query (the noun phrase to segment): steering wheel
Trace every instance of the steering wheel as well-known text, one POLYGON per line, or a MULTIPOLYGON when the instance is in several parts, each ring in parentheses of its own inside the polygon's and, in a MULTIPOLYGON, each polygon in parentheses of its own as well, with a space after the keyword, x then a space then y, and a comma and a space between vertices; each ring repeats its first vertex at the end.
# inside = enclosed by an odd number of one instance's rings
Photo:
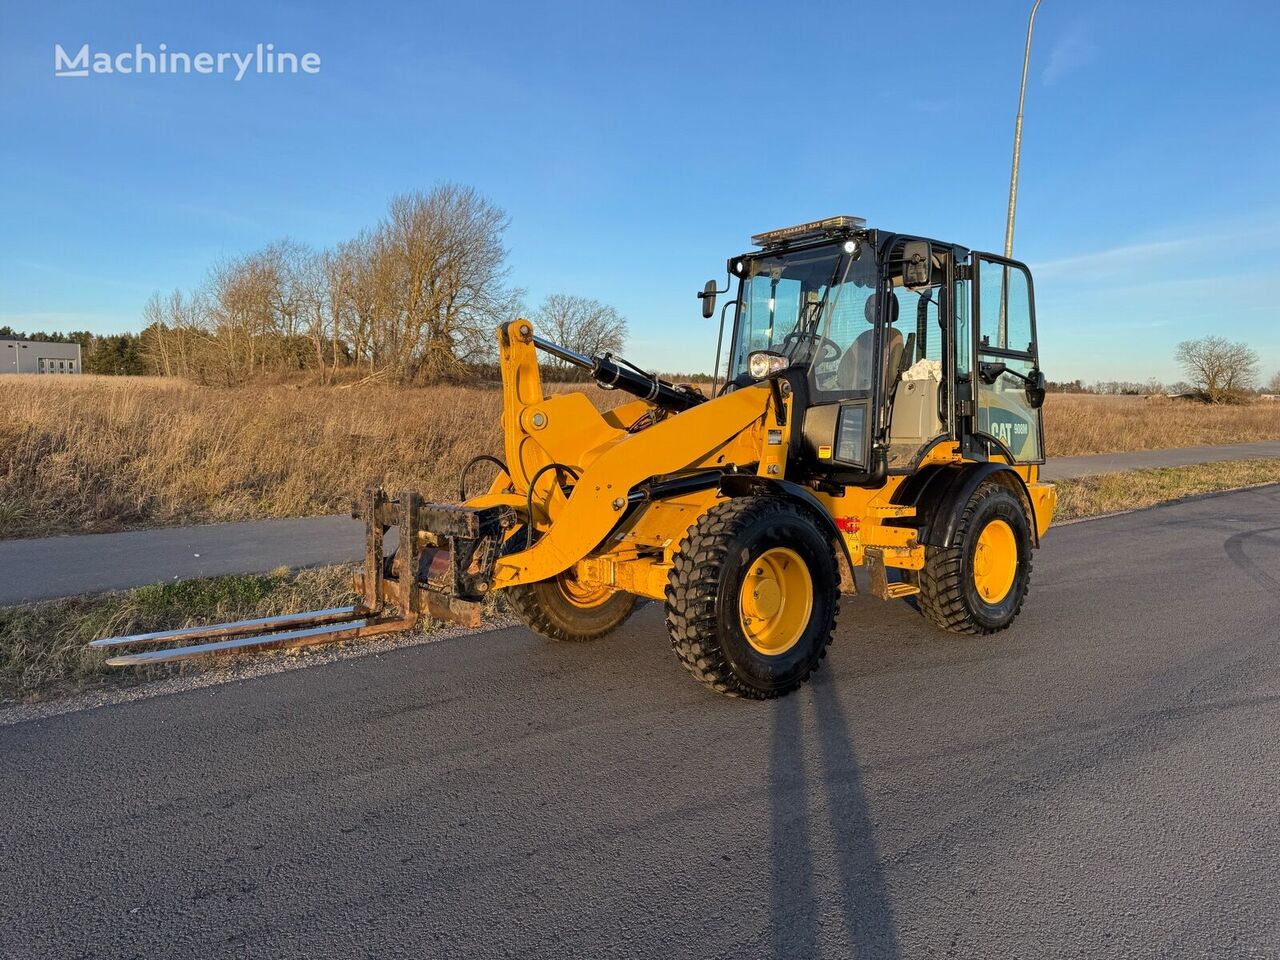
POLYGON ((811 341, 818 348, 819 354, 813 361, 814 365, 828 363, 837 359, 843 354, 843 348, 835 342, 812 331, 792 331, 784 337, 781 352, 788 356, 792 355, 793 343, 798 344, 806 340, 811 341))

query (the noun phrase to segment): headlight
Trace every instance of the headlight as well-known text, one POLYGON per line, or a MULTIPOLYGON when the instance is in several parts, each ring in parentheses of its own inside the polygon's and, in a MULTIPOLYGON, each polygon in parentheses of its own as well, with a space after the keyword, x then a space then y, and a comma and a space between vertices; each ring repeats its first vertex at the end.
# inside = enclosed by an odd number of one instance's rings
POLYGON ((748 369, 752 378, 759 380, 766 379, 784 369, 788 363, 788 358, 784 355, 768 351, 757 351, 749 355, 748 369))

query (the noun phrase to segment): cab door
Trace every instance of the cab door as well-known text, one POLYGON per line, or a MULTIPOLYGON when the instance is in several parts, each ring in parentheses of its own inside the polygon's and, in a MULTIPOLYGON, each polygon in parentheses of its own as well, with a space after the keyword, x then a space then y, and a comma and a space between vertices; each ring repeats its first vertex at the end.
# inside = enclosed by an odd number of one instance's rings
POLYGON ((1017 463, 1044 463, 1041 409, 1029 400, 1026 378, 1033 378, 1039 371, 1032 275, 1024 264, 991 254, 975 252, 971 271, 973 315, 973 367, 971 378, 974 391, 973 435, 987 444, 989 455, 1001 455, 1017 463))

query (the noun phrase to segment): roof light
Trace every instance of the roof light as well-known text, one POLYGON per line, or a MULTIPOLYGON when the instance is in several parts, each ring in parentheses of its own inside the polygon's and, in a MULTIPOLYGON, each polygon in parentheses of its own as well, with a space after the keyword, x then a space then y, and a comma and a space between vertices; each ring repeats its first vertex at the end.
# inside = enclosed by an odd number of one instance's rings
POLYGON ((754 245, 764 247, 794 240, 816 238, 865 228, 866 222, 864 218, 841 215, 770 231, 754 235, 750 240, 754 245))

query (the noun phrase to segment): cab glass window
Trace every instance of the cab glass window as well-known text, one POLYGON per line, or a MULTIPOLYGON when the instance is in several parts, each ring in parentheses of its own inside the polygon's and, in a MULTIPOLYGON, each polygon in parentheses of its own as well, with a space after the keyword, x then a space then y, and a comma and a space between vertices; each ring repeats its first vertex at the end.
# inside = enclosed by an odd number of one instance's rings
POLYGON ((1041 410, 1031 406, 1026 396, 1025 380, 1037 366, 1034 324, 1031 307, 1030 279, 1025 270, 1018 265, 978 256, 978 336, 976 364, 977 427, 979 431, 997 439, 1013 456, 1016 462, 1037 462, 1042 460, 1041 439, 1041 410))
POLYGON ((1022 269, 991 261, 979 259, 982 325, 980 347, 993 348, 1030 355, 1034 351, 1028 277, 1022 269))

